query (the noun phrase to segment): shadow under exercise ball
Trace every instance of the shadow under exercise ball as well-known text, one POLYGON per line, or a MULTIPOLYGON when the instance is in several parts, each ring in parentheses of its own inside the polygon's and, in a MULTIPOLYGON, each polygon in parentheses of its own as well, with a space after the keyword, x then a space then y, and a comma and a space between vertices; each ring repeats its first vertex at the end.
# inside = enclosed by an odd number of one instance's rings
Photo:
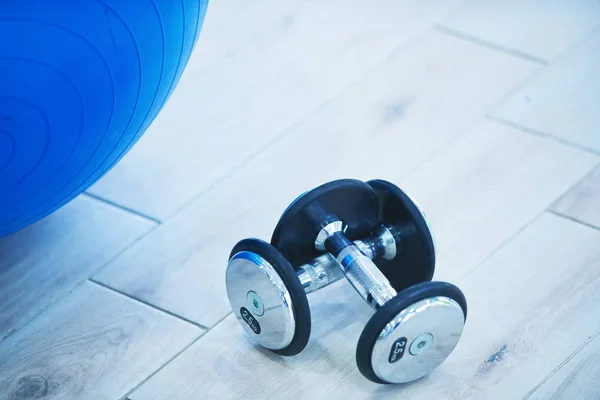
POLYGON ((0 3, 0 237, 13 233, 41 219, 67 203, 103 176, 128 152, 149 126, 170 96, 185 68, 202 26, 209 0, 7 0, 0 3))

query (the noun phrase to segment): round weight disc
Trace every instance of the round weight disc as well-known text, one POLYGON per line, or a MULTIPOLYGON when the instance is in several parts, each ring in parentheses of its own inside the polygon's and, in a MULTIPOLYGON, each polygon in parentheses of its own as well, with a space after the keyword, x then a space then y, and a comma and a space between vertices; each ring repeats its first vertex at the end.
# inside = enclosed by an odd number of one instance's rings
POLYGON ((374 180, 366 182, 376 191, 380 203, 378 221, 390 225, 401 223, 405 226, 400 233, 400 247, 395 258, 388 260, 380 258, 373 261, 388 279, 394 288, 399 291, 421 282, 429 281, 433 278, 435 267, 435 246, 430 225, 424 212, 408 195, 392 183, 382 180, 374 180))
POLYGON ((333 216, 347 225, 345 234, 351 241, 365 237, 376 227, 379 203, 378 197, 372 187, 360 180, 348 179, 341 179, 324 184, 305 193, 296 199, 286 210, 281 217, 272 235, 271 242, 290 262, 293 266, 297 267, 310 261, 321 254, 315 247, 315 240, 320 230, 323 226, 324 217, 333 216))
POLYGON ((454 285, 441 282, 424 282, 409 288, 399 294, 376 312, 365 327, 358 341, 356 359, 359 370, 369 380, 379 383, 407 383, 418 379, 428 374, 442 363, 455 348, 462 334, 467 314, 466 300, 463 293, 454 285))
POLYGON ((297 354, 303 350, 308 343, 311 327, 310 310, 306 295, 294 270, 286 259, 270 244, 258 239, 245 239, 236 244, 232 250, 226 272, 226 285, 228 297, 233 311, 243 329, 260 345, 281 355, 289 356, 297 354))

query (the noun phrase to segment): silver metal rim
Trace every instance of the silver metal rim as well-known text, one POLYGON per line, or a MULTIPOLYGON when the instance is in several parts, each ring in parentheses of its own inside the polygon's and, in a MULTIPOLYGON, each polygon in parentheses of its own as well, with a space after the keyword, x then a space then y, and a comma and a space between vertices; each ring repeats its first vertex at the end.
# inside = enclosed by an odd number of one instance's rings
POLYGON ((257 254, 247 251, 243 251, 234 255, 229 261, 226 272, 226 285, 227 293, 232 310, 238 321, 246 333, 261 346, 273 350, 282 350, 290 344, 294 336, 296 325, 290 293, 280 276, 269 262, 257 254))
POLYGON ((440 296, 427 299, 417 302, 403 310, 387 324, 380 334, 374 346, 371 356, 371 363, 374 373, 382 380, 391 383, 407 383, 423 377, 439 366, 452 352, 458 343, 462 334, 464 326, 464 314, 462 308, 452 299, 440 296))

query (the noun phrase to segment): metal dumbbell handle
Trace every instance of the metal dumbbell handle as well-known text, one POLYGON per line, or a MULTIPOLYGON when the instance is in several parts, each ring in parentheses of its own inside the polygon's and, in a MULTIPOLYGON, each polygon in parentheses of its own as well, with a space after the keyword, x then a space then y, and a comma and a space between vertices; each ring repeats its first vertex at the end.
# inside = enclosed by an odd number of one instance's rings
POLYGON ((326 253, 317 257, 307 264, 300 266, 297 271, 297 275, 304 289, 306 294, 314 292, 338 281, 345 276, 336 259, 330 253, 326 253))
POLYGON ((355 289, 370 306, 376 309, 382 306, 398 294, 383 273, 377 267, 370 258, 363 254, 355 244, 351 243, 341 249, 337 256, 338 263, 342 266, 345 275, 348 280, 355 289))
MULTIPOLYGON (((396 292, 386 278, 371 260, 377 257, 383 257, 387 259, 393 259, 397 253, 399 245, 399 235, 394 234, 394 228, 381 225, 373 234, 362 240, 357 240, 352 243, 344 237, 339 238, 337 248, 316 258, 311 262, 298 268, 297 274, 307 294, 327 286, 345 277, 366 302, 374 308, 378 308, 395 296, 396 292)), ((335 235, 341 229, 341 224, 336 224, 336 227, 330 227, 330 236, 335 235)), ((322 245, 325 250, 325 238, 322 245)))

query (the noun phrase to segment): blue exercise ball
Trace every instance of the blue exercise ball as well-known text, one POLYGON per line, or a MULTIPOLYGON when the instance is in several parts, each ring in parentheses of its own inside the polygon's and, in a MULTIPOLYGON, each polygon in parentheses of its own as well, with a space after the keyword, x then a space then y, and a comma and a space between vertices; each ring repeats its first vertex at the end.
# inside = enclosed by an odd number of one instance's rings
POLYGON ((69 202, 105 174, 127 153, 149 126, 170 96, 185 68, 204 21, 208 0, 5 0, 0 3, 0 237, 13 233, 43 218, 69 202))

